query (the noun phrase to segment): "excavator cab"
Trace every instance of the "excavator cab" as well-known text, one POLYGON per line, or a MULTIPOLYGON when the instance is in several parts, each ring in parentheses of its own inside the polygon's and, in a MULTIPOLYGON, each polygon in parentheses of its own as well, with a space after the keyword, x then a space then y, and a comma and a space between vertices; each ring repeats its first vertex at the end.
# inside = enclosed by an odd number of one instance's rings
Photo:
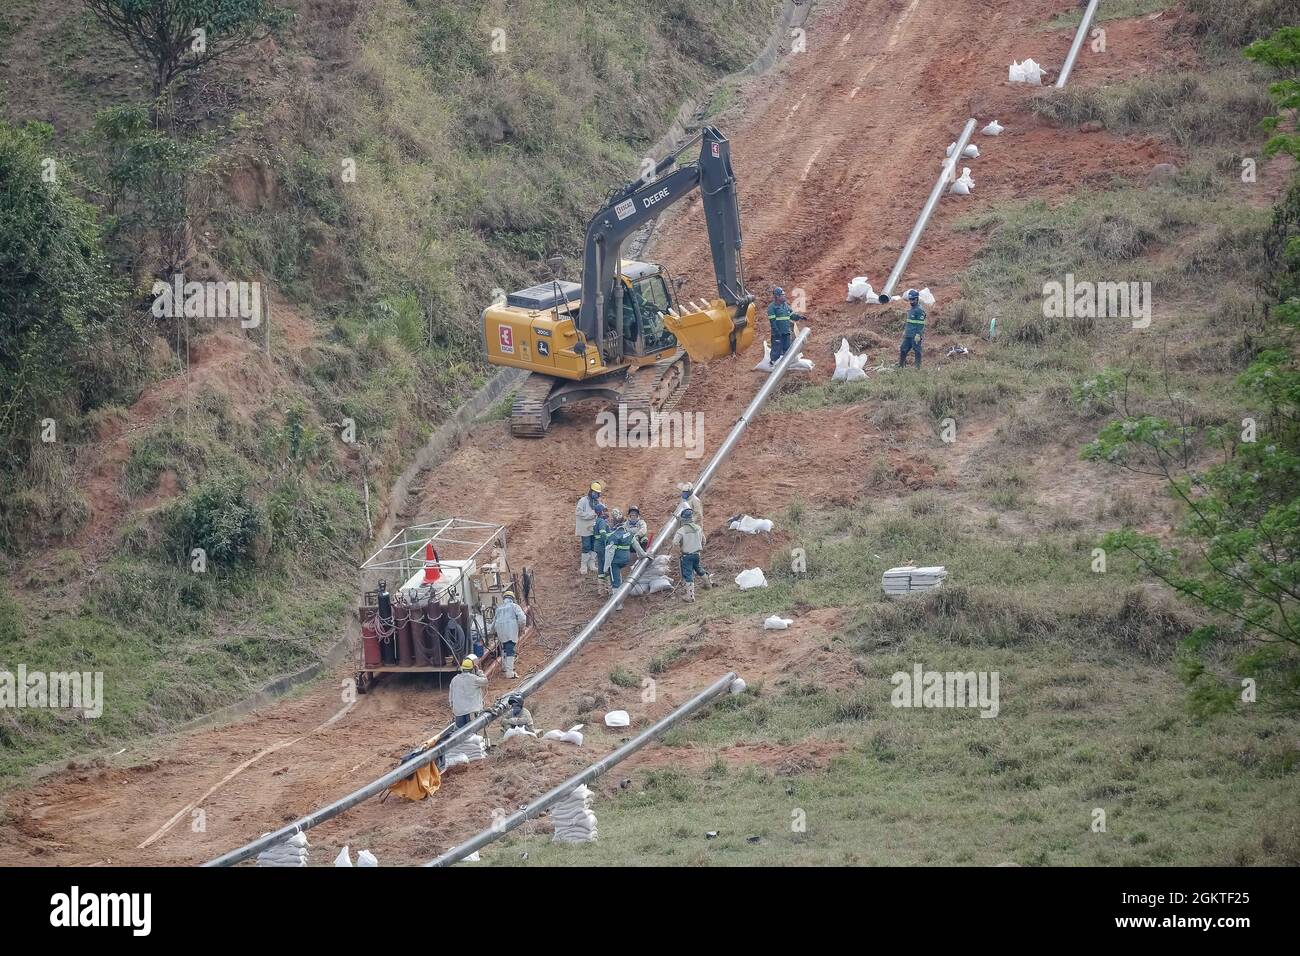
MULTIPOLYGON (((668 284, 658 266, 646 263, 624 261, 625 272, 618 277, 623 289, 621 298, 622 304, 623 356, 629 360, 657 356, 661 353, 679 348, 677 338, 666 326, 665 318, 674 307, 668 284)), ((607 301, 606 328, 618 329, 619 325, 615 311, 618 296, 611 296, 607 301)))

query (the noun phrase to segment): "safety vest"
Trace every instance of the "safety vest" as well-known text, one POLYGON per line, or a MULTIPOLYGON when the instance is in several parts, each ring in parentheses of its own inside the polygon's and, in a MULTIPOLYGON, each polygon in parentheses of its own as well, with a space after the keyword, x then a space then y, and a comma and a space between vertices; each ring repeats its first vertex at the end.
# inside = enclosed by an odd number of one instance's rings
POLYGON ((598 553, 602 551, 609 534, 609 526, 606 520, 602 517, 598 517, 593 527, 593 536, 596 547, 598 553))
POLYGON ((919 306, 915 306, 910 308, 907 314, 907 325, 916 327, 925 328, 927 313, 919 306))
POLYGON ((630 555, 632 536, 623 526, 610 533, 608 543, 616 549, 612 559, 612 563, 622 565, 628 563, 630 555))
POLYGON ((792 311, 788 304, 779 304, 773 303, 768 310, 768 318, 774 331, 784 333, 790 329, 792 322, 792 311))

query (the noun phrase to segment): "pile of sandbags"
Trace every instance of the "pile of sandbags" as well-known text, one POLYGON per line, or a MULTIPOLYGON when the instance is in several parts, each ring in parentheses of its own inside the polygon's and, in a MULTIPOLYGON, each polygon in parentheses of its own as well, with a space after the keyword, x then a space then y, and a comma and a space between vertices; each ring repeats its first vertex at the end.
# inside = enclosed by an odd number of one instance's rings
POLYGON ((969 195, 973 190, 975 184, 971 175, 971 171, 969 167, 963 167, 962 175, 954 181, 950 187, 949 192, 956 195, 969 195))
MULTIPOLYGON (((753 369, 757 371, 771 371, 773 367, 771 360, 771 353, 769 341, 764 340, 764 357, 753 369)), ((790 363, 789 370, 811 371, 814 367, 814 363, 810 360, 803 358, 802 352, 790 363)))
POLYGON ((553 842, 582 843, 597 841, 597 819, 591 808, 591 791, 584 785, 580 785, 552 806, 550 813, 554 826, 553 842))
POLYGON ((1034 85, 1041 85, 1043 75, 1041 66, 1031 58, 1022 63, 1014 62, 1009 68, 1009 83, 1024 83, 1034 85))
POLYGON ((767 586, 767 582, 764 574, 761 568, 754 568, 745 570, 739 573, 735 579, 736 583, 740 589, 744 590, 767 586))
POLYGON ((891 568, 883 574, 882 585, 886 595, 893 596, 915 592, 934 590, 941 586, 946 577, 946 567, 936 566, 919 568, 912 566, 891 568))
POLYGON ((672 564, 672 555, 666 553, 657 555, 653 558, 650 565, 642 575, 633 585, 629 593, 633 596, 641 596, 665 590, 671 590, 673 585, 668 575, 672 564))
POLYGON ((444 753, 445 765, 448 769, 453 766, 466 764, 470 762, 484 759, 486 755, 486 745, 483 737, 477 734, 473 734, 458 742, 444 753))
POLYGON ((840 349, 835 354, 836 367, 831 380, 847 382, 863 380, 867 378, 865 370, 869 355, 865 351, 859 355, 854 354, 846 338, 842 338, 840 349))
POLYGON ((584 724, 578 724, 566 731, 562 731, 555 729, 548 731, 543 735, 543 739, 563 741, 581 747, 584 741, 584 735, 580 732, 584 724))
POLYGON ((773 528, 773 522, 769 519, 754 518, 746 514, 731 518, 728 525, 729 529, 753 535, 759 533, 770 533, 773 528))
POLYGON ((262 867, 304 867, 308 865, 308 858, 309 844, 305 833, 299 832, 286 840, 260 853, 257 858, 257 866, 262 867))
POLYGON ((850 302, 857 301, 876 302, 876 294, 866 275, 853 278, 848 284, 846 301, 850 302))

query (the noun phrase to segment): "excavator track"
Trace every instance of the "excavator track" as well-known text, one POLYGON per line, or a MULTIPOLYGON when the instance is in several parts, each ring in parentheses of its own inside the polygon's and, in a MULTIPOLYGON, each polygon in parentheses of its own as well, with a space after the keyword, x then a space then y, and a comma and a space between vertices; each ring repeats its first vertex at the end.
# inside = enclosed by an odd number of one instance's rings
POLYGON ((530 372, 514 396, 511 411, 511 434, 518 437, 540 437, 544 435, 550 423, 551 414, 547 406, 547 400, 556 383, 554 378, 530 372))
POLYGON ((629 411, 656 412, 668 412, 677 405, 685 391, 690 376, 690 359, 686 352, 679 352, 674 355, 647 366, 629 372, 628 380, 623 389, 620 399, 629 411))

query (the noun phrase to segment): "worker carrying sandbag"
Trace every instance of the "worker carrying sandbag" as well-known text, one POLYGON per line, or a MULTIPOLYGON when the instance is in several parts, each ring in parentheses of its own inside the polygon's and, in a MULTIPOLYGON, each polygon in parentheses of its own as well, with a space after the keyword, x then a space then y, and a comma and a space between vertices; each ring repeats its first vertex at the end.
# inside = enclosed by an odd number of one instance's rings
POLYGON ((634 505, 629 507, 627 514, 627 525, 643 549, 648 548, 649 543, 648 530, 648 525, 642 518, 638 507, 634 505))
POLYGON ((606 547, 606 561, 605 572, 609 579, 610 586, 614 591, 621 587, 621 570, 630 563, 632 551, 643 558, 648 556, 626 522, 620 520, 619 512, 615 509, 613 515, 616 523, 610 533, 606 547))
POLYGON ((681 499, 676 506, 675 513, 680 516, 684 510, 688 508, 692 510, 695 522, 702 527, 704 523, 702 504, 699 497, 695 493, 693 484, 683 483, 678 486, 681 493, 681 499))
POLYGON ((526 623, 525 611, 514 600, 513 593, 506 591, 501 604, 497 607, 493 623, 494 632, 501 646, 503 673, 506 678, 515 679, 514 665, 516 658, 516 646, 521 629, 526 623))
POLYGON ((681 548, 680 569, 685 588, 684 599, 689 602, 695 601, 695 576, 700 576, 707 585, 710 574, 701 567, 701 557, 702 549, 706 542, 705 532, 694 520, 694 511, 688 507, 680 513, 681 523, 673 538, 673 544, 681 548))
POLYGON ((778 286, 772 290, 773 300, 767 311, 771 332, 770 362, 774 367, 790 346, 793 335, 793 321, 806 321, 806 316, 794 313, 786 301, 784 290, 778 286))
POLYGON ((904 369, 909 352, 915 351, 915 367, 920 369, 922 361, 922 341, 928 313, 920 306, 920 293, 914 289, 907 291, 907 299, 910 305, 906 316, 903 339, 901 346, 898 367, 904 369))
POLYGON ((500 721, 500 725, 503 731, 513 728, 519 728, 535 733, 533 718, 530 711, 524 706, 522 697, 517 694, 511 694, 507 699, 507 708, 500 721))
POLYGON ((470 655, 461 662, 461 671, 451 680, 449 688, 449 700, 456 727, 460 728, 471 722, 483 709, 483 689, 488 685, 488 679, 479 668, 477 655, 470 655))
POLYGON ((597 553, 593 536, 593 528, 598 516, 597 509, 603 488, 600 482, 592 482, 588 492, 577 501, 575 512, 575 534, 580 540, 580 574, 585 575, 589 569, 594 572, 598 571, 597 553))

